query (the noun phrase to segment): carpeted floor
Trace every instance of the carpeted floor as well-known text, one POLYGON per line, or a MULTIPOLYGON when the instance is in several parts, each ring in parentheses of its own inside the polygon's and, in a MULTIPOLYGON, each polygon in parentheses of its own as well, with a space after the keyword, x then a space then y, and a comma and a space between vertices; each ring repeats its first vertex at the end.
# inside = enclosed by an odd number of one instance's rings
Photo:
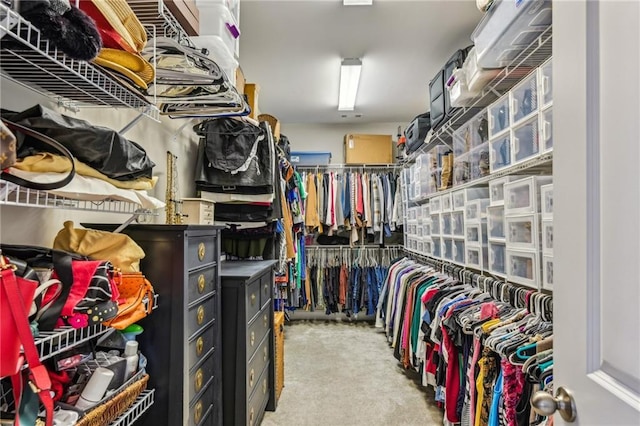
POLYGON ((444 424, 442 412, 435 405, 432 391, 421 387, 412 374, 407 374, 400 366, 386 340, 383 332, 366 323, 350 323, 331 321, 294 321, 285 327, 285 384, 276 412, 266 412, 262 426, 335 426, 340 425, 359 426, 385 426, 394 425, 427 426, 444 424))

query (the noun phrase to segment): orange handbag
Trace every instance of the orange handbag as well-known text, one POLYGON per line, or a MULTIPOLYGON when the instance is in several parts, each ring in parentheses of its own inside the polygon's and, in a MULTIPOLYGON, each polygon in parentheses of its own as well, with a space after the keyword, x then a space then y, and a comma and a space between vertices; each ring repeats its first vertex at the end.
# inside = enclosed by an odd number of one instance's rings
POLYGON ((132 324, 133 324, 149 315, 154 307, 155 301, 154 297, 155 293, 152 285, 142 273, 136 272, 131 273, 117 273, 114 278, 120 294, 118 301, 118 313, 116 317, 111 320, 104 323, 106 325, 121 330, 132 324))

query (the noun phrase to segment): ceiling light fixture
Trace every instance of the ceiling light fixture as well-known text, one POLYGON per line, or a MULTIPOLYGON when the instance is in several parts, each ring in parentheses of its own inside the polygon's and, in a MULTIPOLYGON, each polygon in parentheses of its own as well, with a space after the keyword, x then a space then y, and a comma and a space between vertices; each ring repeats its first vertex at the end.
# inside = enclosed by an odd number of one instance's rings
POLYGON ((341 64, 340 77, 339 102, 338 109, 340 111, 353 111, 355 108, 355 102, 358 88, 362 65, 362 62, 359 58, 343 59, 341 64))
POLYGON ((372 5, 373 1, 374 0, 343 0, 343 5, 346 6, 357 6, 368 5, 372 5))

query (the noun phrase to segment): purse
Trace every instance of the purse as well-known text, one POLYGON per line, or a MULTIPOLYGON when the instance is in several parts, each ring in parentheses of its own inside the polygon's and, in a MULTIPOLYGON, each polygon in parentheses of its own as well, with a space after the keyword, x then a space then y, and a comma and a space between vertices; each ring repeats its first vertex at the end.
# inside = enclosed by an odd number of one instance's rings
POLYGON ((16 413, 15 425, 34 423, 30 420, 21 423, 20 412, 24 413, 25 402, 22 395, 26 398, 37 396, 45 407, 46 417, 46 426, 51 426, 53 421, 53 401, 50 393, 51 383, 47 369, 41 364, 27 317, 28 308, 32 303, 38 282, 15 276, 14 265, 8 263, 4 257, 0 256, 0 340, 2 344, 0 348, 0 376, 11 376, 12 386, 17 414, 16 413), (21 371, 25 358, 28 364, 28 372, 24 377, 21 371), (20 352, 21 345, 24 350, 24 358, 20 352), (30 389, 26 389, 25 382, 27 383, 30 389))
POLYGON ((154 297, 155 293, 152 285, 141 272, 129 273, 116 274, 114 279, 120 295, 117 314, 115 318, 103 324, 121 330, 133 324, 149 315, 154 307, 155 301, 154 297), (147 306, 145 309, 145 299, 147 299, 147 306))

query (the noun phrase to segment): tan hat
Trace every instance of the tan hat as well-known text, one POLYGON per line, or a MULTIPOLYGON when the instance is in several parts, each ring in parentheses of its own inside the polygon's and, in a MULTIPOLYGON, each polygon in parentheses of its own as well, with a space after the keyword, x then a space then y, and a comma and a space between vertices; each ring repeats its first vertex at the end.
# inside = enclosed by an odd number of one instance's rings
POLYGON ((103 43, 108 47, 116 47, 111 45, 110 41, 119 36, 122 40, 117 40, 119 44, 123 49, 134 52, 141 52, 147 44, 147 36, 144 27, 125 0, 82 0, 79 7, 95 20, 103 38, 103 43))
POLYGON ((116 71, 124 75, 141 88, 147 89, 149 84, 154 80, 155 72, 153 66, 140 55, 117 49, 103 48, 93 62, 99 65, 116 71))

